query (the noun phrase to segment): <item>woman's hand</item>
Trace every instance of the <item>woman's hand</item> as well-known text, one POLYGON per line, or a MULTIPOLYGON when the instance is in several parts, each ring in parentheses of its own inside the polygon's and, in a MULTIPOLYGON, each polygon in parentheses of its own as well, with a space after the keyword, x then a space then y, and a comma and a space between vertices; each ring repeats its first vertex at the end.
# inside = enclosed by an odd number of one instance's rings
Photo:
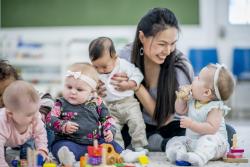
MULTIPOLYGON (((133 81, 129 81, 129 79, 126 73, 117 73, 113 75, 111 79, 114 80, 110 83, 115 86, 114 87, 114 88, 119 91, 131 90, 132 88, 131 84, 134 84, 130 82, 135 82, 133 81)), ((135 85, 136 87, 136 82, 135 85)))
POLYGON ((112 130, 104 130, 103 134, 104 132, 104 136, 105 142, 111 142, 113 139, 113 135, 111 131, 112 130))
POLYGON ((105 97, 106 95, 105 91, 106 92, 105 84, 100 80, 99 79, 97 86, 97 94, 102 97, 105 97))

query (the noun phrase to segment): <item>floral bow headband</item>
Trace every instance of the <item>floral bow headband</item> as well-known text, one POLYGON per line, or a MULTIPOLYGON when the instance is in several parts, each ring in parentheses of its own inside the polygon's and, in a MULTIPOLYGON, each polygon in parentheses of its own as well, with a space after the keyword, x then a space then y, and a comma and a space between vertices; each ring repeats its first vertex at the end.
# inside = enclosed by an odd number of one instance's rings
POLYGON ((77 72, 67 71, 66 76, 67 77, 71 77, 71 76, 75 78, 73 79, 79 79, 86 82, 92 89, 96 89, 97 83, 95 80, 86 75, 82 74, 80 73, 82 72, 77 72))

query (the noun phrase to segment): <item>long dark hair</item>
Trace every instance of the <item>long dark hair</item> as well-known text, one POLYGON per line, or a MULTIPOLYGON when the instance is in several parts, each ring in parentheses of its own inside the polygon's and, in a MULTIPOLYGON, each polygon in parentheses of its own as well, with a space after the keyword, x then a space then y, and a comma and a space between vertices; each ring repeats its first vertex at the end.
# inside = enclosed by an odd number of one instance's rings
MULTIPOLYGON (((176 97, 175 92, 178 89, 179 85, 177 80, 176 67, 182 70, 190 81, 191 83, 191 77, 189 76, 188 69, 185 63, 184 64, 182 53, 177 50, 175 50, 169 54, 163 64, 161 64, 161 68, 158 81, 157 89, 156 108, 155 106, 154 118, 157 123, 158 127, 162 125, 175 111, 175 101, 176 97)), ((131 60, 145 75, 144 66, 144 56, 140 56, 140 50, 143 46, 139 38, 139 31, 142 31, 146 37, 153 36, 153 37, 158 33, 170 27, 174 27, 179 30, 178 22, 173 12, 168 9, 164 8, 155 8, 150 10, 146 15, 142 17, 138 24, 135 37, 133 44, 131 60)), ((141 84, 145 85, 145 79, 141 84)))

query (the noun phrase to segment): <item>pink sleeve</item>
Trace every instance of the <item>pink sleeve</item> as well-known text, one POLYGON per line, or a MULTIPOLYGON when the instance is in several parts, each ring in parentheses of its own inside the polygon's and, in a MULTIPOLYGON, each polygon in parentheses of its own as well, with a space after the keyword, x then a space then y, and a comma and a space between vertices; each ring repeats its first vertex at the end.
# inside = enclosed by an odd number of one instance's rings
POLYGON ((0 167, 4 167, 8 166, 7 162, 5 160, 4 150, 4 146, 6 142, 6 138, 4 136, 0 135, 0 167))
POLYGON ((45 125, 42 120, 41 117, 40 112, 38 117, 37 115, 35 122, 34 123, 33 136, 35 141, 35 145, 37 150, 42 150, 48 153, 48 146, 47 135, 45 127, 45 125))
POLYGON ((0 167, 4 167, 8 166, 7 162, 5 161, 4 148, 5 145, 7 141, 7 138, 9 134, 10 128, 9 130, 7 125, 6 127, 7 124, 4 118, 5 116, 4 117, 1 113, 0 118, 1 116, 0 121, 0 128, 1 126, 0 131, 0 167))

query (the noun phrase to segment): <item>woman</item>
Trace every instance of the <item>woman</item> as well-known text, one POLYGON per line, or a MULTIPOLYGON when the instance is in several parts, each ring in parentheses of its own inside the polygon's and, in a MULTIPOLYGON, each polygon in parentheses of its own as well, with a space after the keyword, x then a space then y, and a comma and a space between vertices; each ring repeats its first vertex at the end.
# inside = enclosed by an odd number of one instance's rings
MULTIPOLYGON (((132 46, 130 45, 126 46, 120 53, 120 57, 126 58, 135 64, 142 72, 144 76, 144 79, 141 85, 136 90, 136 95, 143 107, 143 115, 146 126, 146 131, 149 143, 148 147, 150 151, 164 151, 167 141, 175 136, 181 136, 185 134, 185 129, 180 128, 180 122, 178 116, 175 112, 174 106, 176 97, 175 92, 180 86, 190 84, 193 78, 193 70, 191 65, 181 52, 176 49, 176 43, 178 39, 179 29, 178 21, 173 12, 165 8, 154 8, 141 18, 138 24, 134 41, 132 46)), ((128 77, 123 73, 118 73, 113 78, 116 82, 117 89, 119 90, 122 82, 127 81, 128 77)))

